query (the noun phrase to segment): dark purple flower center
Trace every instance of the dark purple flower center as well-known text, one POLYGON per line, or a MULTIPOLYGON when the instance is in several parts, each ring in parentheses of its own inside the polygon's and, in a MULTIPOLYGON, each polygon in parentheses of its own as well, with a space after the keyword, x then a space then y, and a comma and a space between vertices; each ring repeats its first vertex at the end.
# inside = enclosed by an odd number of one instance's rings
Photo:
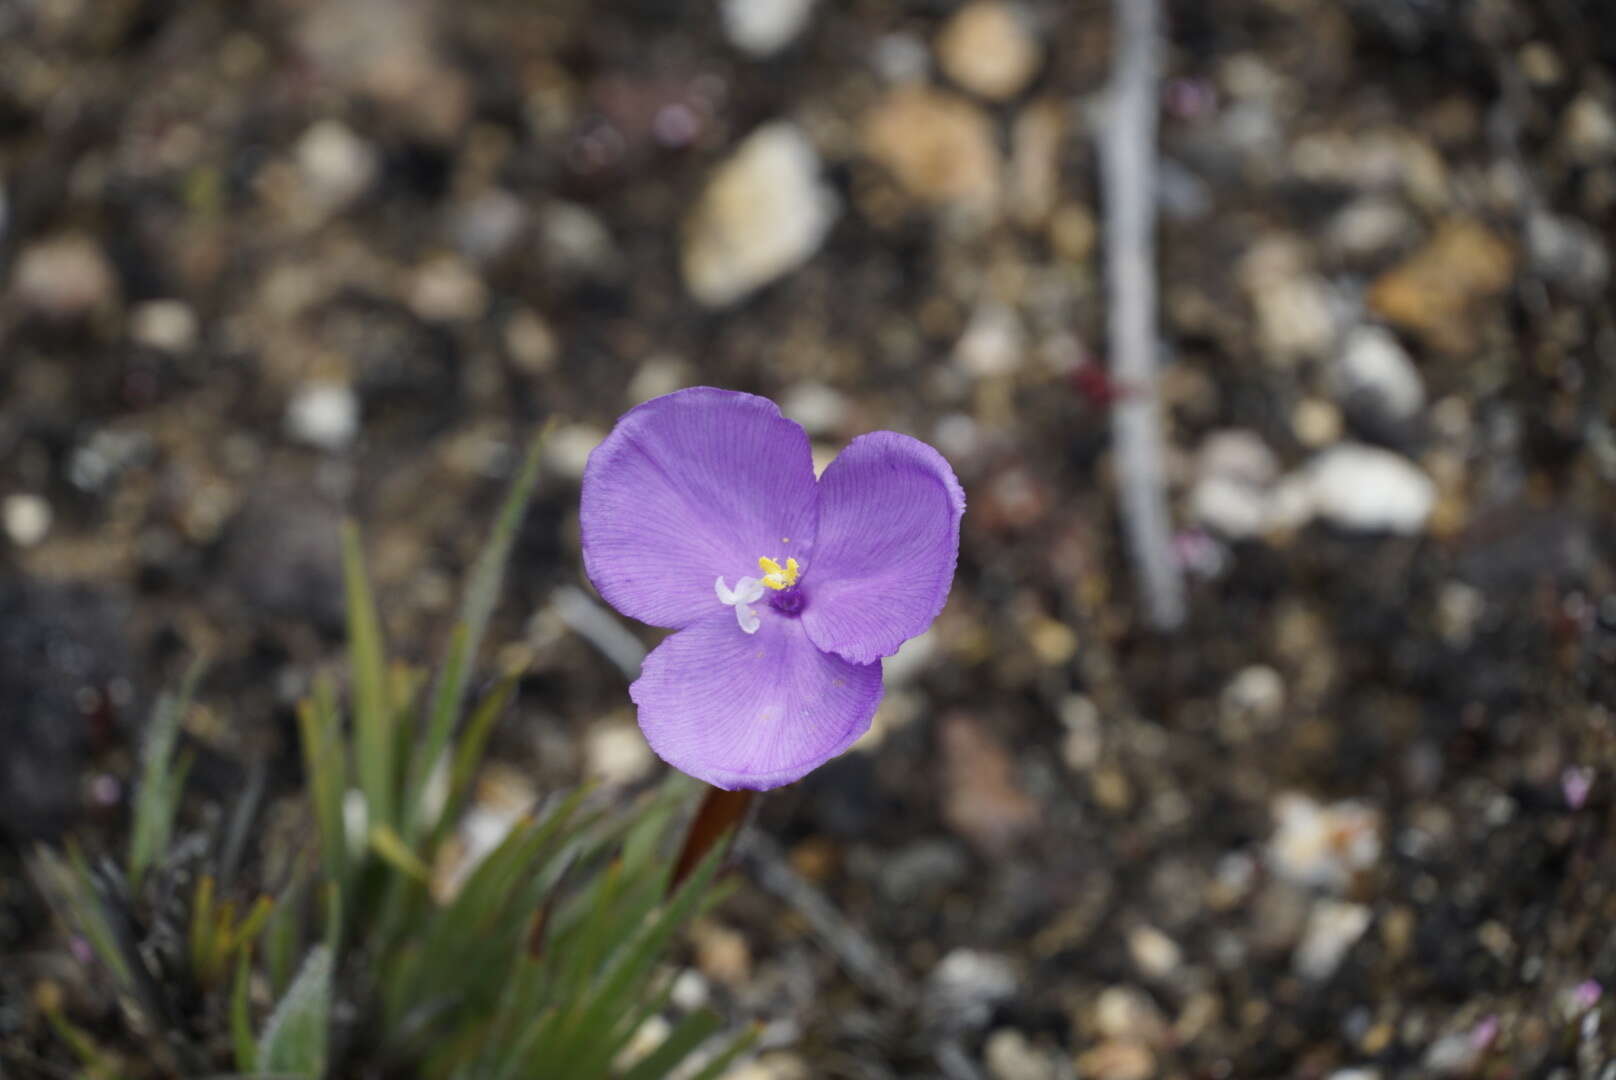
POLYGON ((806 607, 807 597, 800 586, 793 585, 784 589, 772 592, 767 598, 774 609, 781 614, 790 617, 798 617, 806 607))

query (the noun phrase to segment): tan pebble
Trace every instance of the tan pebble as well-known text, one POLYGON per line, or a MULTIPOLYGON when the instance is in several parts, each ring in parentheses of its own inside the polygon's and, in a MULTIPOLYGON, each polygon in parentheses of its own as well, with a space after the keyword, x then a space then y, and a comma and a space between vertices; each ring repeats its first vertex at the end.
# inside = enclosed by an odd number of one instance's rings
POLYGON ((1008 100, 1022 91, 1036 72, 1041 60, 1041 50, 1031 31, 1026 15, 1014 5, 996 0, 979 0, 965 6, 946 24, 937 41, 937 55, 943 71, 960 86, 990 101, 1000 102, 1008 100))
POLYGON ((1108 1040, 1079 1055, 1075 1062, 1079 1077, 1085 1080, 1147 1080, 1157 1074, 1155 1056, 1149 1048, 1139 1043, 1119 1040, 1108 1040))
POLYGON ((930 205, 959 205, 990 217, 999 199, 1002 162, 988 117, 976 105, 957 95, 917 86, 904 86, 891 91, 867 116, 863 130, 865 151, 878 163, 890 171, 911 195, 930 205))

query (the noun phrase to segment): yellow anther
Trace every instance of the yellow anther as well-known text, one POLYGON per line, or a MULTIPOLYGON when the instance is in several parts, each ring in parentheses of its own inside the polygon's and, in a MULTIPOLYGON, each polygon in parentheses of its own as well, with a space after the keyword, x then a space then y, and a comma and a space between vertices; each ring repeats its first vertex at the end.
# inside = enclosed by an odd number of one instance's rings
POLYGON ((784 567, 769 557, 759 557, 758 564, 763 573, 761 580, 764 585, 775 590, 782 590, 795 584, 799 575, 799 566, 795 558, 788 558, 784 567))

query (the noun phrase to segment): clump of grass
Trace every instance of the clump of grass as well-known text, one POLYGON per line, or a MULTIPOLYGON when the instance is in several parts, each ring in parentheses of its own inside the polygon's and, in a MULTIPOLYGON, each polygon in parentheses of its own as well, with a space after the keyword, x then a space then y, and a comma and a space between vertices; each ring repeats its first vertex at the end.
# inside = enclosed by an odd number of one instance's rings
POLYGON ((278 850, 260 826, 261 783, 252 783, 217 828, 186 838, 175 831, 189 761, 176 748, 199 668, 158 705, 148 732, 128 851, 122 861, 42 848, 33 862, 36 878, 105 971, 127 1022, 120 1037, 92 1034, 52 999, 43 1003, 47 1019, 86 1077, 174 1075, 292 1077, 417 1075, 435 1080, 510 1080, 547 1077, 655 1080, 678 1069, 693 1080, 717 1077, 750 1042, 752 1031, 717 1040, 724 1023, 705 1009, 682 1016, 658 1045, 631 1061, 625 1050, 643 1023, 667 1010, 672 988, 664 961, 680 927, 720 896, 714 881, 724 845, 714 844, 692 873, 675 881, 667 845, 696 789, 680 776, 631 806, 602 805, 585 791, 555 794, 523 816, 452 892, 434 886, 432 871, 470 799, 490 732, 515 692, 520 670, 505 671, 482 695, 471 695, 471 673, 538 470, 541 443, 536 439, 504 502, 489 541, 473 570, 445 657, 431 676, 389 660, 355 527, 343 528, 350 695, 343 703, 331 678, 320 677, 298 711, 308 808, 316 843, 278 850))

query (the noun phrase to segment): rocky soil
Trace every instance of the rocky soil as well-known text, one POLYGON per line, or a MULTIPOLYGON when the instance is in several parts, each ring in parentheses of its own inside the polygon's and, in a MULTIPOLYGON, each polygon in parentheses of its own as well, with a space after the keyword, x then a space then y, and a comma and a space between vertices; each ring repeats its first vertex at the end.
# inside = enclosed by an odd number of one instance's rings
POLYGON ((0 1035, 0 1075, 68 1075, 36 1006, 42 980, 73 980, 18 852, 65 829, 117 843, 144 708, 198 650, 214 658, 190 732, 202 793, 226 794, 262 759, 285 791, 297 780, 291 706, 341 641, 336 520, 363 522, 392 641, 421 658, 441 647, 456 591, 527 432, 555 423, 544 484, 522 535, 497 637, 532 648, 536 666, 499 738, 502 784, 539 790, 589 775, 631 789, 660 769, 636 736, 622 670, 637 642, 581 599, 575 507, 583 459, 621 411, 650 396, 700 382, 773 395, 829 455, 857 432, 890 426, 936 443, 970 495, 956 589, 935 629, 891 661, 877 728, 853 753, 763 802, 748 886, 693 934, 685 992, 771 1026, 743 1078, 1614 1077, 1616 1070, 1616 319, 1609 273, 1616 218, 1616 7, 1594 0, 1173 0, 1163 109, 1160 273, 1175 551, 1192 585, 1190 625, 1165 637, 1142 625, 1115 512, 1107 407, 1132 389, 1107 379, 1096 138, 1111 61, 1110 5, 1084 0, 613 0, 264 0, 236 5, 140 0, 53 0, 0 6, 0 1035), (838 934, 876 950, 880 979, 838 960, 838 934))

